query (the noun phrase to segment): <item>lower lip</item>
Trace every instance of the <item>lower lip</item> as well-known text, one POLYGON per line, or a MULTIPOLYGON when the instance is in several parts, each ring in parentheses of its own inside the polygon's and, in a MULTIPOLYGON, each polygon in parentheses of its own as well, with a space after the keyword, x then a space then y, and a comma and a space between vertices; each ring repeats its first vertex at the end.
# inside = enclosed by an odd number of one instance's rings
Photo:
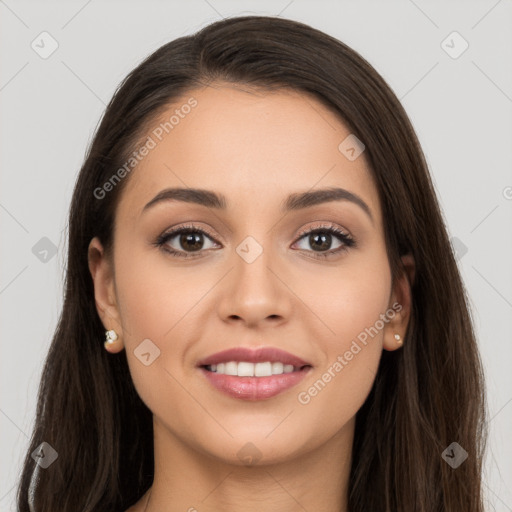
POLYGON ((210 383, 217 389, 232 397, 252 401, 268 399, 273 397, 287 390, 300 382, 312 368, 307 367, 301 370, 279 375, 275 375, 264 377, 241 377, 210 372, 205 367, 200 368, 210 383))

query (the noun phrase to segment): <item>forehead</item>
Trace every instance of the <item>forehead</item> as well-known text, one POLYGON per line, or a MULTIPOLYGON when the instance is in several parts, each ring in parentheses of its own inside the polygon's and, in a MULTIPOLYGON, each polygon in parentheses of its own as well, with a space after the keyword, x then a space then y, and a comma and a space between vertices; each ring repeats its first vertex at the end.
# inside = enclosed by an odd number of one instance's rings
POLYGON ((338 116, 310 95, 290 90, 264 92, 232 84, 218 84, 190 90, 151 122, 142 142, 150 141, 150 150, 137 163, 130 175, 119 205, 118 215, 126 214, 134 218, 140 214, 144 205, 163 189, 169 187, 199 188, 217 191, 228 198, 228 208, 245 207, 249 212, 253 207, 278 208, 284 197, 293 192, 301 192, 317 188, 343 187, 360 196, 371 206, 375 216, 379 218, 378 195, 366 162, 364 152, 351 162, 338 147, 352 133, 338 116))

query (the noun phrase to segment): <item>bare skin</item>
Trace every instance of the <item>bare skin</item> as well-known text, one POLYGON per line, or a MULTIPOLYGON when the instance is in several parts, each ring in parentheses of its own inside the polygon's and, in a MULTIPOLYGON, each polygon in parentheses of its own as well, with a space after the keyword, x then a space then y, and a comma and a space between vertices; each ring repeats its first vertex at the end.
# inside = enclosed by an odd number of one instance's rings
POLYGON ((106 329, 116 329, 120 340, 107 349, 114 353, 124 349, 137 392, 153 413, 155 465, 154 486, 126 512, 304 511, 346 512, 355 416, 370 392, 383 350, 399 349, 394 333, 404 336, 410 316, 410 286, 415 266, 410 256, 402 259, 408 271, 392 285, 378 194, 363 154, 350 162, 337 147, 351 133, 335 114, 309 96, 287 91, 261 93, 222 83, 189 92, 162 116, 164 120, 192 96, 199 102, 132 171, 117 210, 113 260, 107 258, 97 237, 90 242, 89 261, 98 312, 106 329), (314 366, 301 383, 270 399, 251 401, 230 397, 213 388, 196 365, 199 360, 224 349, 238 347, 278 347, 302 358, 314 366), (331 201, 284 213, 279 209, 289 194, 339 186, 358 196, 368 205, 372 218, 357 204, 349 200, 331 201), (226 196, 226 210, 173 200, 160 202, 143 212, 143 207, 163 189, 170 187, 207 189, 226 196), (181 244, 178 234, 163 246, 193 256, 187 259, 174 256, 153 244, 160 234, 189 223, 210 234, 199 235, 202 246, 197 252, 181 244), (401 308, 342 368, 333 374, 332 365, 343 356, 360 333, 371 326, 397 303, 401 308), (314 229, 335 226, 354 238, 357 244, 323 259, 319 254, 343 248, 345 243, 332 234, 330 247, 323 250, 300 232, 314 229), (160 349, 160 356, 146 367, 133 352, 147 338, 160 349), (235 249, 250 235, 264 251, 249 264, 235 249), (331 378, 316 395, 306 393, 331 367, 331 378), (248 466, 238 455, 243 446, 250 446, 256 463, 248 466))

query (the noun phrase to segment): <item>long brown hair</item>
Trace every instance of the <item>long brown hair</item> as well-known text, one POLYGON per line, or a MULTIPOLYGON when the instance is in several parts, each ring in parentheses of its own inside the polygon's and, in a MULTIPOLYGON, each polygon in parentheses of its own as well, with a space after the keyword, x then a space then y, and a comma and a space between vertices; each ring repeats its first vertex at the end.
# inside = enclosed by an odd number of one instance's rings
POLYGON ((215 80, 248 85, 270 91, 286 88, 309 93, 334 111, 366 147, 365 151, 381 202, 388 256, 393 279, 402 271, 400 256, 411 252, 417 265, 412 291, 412 313, 402 350, 383 353, 372 390, 357 415, 349 489, 349 512, 387 511, 412 512, 483 512, 481 474, 486 436, 484 378, 467 299, 422 150, 404 108, 384 80, 364 58, 339 40, 299 22, 274 17, 244 16, 215 22, 191 36, 182 37, 160 47, 127 76, 108 105, 79 173, 70 207, 68 252, 63 309, 43 369, 38 395, 36 421, 20 479, 17 501, 20 512, 29 512, 29 493, 34 512, 124 511, 144 494, 153 481, 153 442, 152 413, 141 400, 133 385, 124 351, 113 356, 103 349, 105 329, 97 314, 87 256, 89 241, 97 235, 107 249, 112 248, 112 230, 117 204, 127 177, 101 200, 93 194, 124 164, 154 117, 185 92, 215 80), (40 469, 31 454, 45 441, 58 452, 58 459, 46 469, 40 469), (454 470, 442 457, 442 451, 455 441, 469 454, 466 460, 454 470))

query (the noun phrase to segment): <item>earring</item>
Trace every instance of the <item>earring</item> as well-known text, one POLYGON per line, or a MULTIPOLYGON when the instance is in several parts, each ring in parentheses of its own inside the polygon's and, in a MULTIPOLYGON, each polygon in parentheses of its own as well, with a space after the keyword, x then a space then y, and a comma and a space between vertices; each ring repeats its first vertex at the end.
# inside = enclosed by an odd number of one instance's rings
POLYGON ((115 330, 107 330, 105 333, 106 338, 105 345, 106 346, 108 346, 113 345, 118 338, 118 336, 115 330))
POLYGON ((402 341, 400 336, 397 332, 394 336, 397 341, 397 344, 400 345, 402 344, 402 341))

